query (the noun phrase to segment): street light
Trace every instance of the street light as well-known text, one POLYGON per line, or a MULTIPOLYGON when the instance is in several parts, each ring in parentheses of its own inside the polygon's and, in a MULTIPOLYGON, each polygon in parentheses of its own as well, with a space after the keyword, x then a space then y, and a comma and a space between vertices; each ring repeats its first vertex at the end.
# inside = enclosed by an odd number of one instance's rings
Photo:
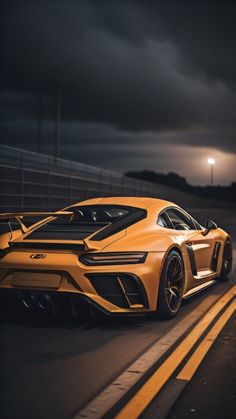
POLYGON ((211 171, 211 176, 210 174, 211 180, 211 186, 213 186, 213 168, 215 163, 215 159, 213 158, 208 158, 208 164, 210 165, 211 171))

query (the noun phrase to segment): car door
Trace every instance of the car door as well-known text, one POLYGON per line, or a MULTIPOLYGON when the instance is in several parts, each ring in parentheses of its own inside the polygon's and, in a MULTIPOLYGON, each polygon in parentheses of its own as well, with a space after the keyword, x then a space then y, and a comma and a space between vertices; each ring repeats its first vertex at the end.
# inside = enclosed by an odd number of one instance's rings
POLYGON ((193 275, 198 276, 199 280, 207 275, 211 274, 211 267, 213 251, 215 242, 214 238, 214 234, 210 231, 206 236, 202 234, 204 230, 189 214, 185 212, 175 208, 169 208, 166 212, 174 228, 179 231, 180 230, 186 239, 186 246, 190 261, 193 275))

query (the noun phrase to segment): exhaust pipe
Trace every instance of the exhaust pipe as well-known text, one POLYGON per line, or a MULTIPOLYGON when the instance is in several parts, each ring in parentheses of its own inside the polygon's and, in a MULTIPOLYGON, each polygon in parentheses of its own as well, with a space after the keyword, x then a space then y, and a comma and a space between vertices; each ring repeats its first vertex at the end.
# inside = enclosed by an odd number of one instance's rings
POLYGON ((51 296, 47 294, 25 293, 24 294, 20 296, 21 302, 25 308, 29 311, 33 311, 35 312, 40 311, 49 314, 53 314, 55 317, 58 313, 58 311, 56 308, 55 302, 51 296))
POLYGON ((51 314, 54 316, 58 316, 59 312, 55 301, 52 296, 51 296, 48 294, 39 294, 37 297, 37 302, 38 308, 46 313, 51 314))
MULTIPOLYGON (((40 314, 51 315, 54 317, 58 317, 62 314, 66 314, 73 318, 87 318, 89 314, 89 310, 90 304, 80 299, 73 296, 69 298, 63 298, 63 296, 53 296, 48 293, 43 293, 31 291, 19 292, 14 295, 9 296, 9 307, 12 311, 15 308, 24 309, 24 311, 29 313, 36 314, 40 314)), ((93 317, 93 311, 91 314, 93 317)))
POLYGON ((20 299, 23 305, 27 310, 31 311, 35 311, 36 307, 37 309, 37 305, 36 296, 33 294, 28 293, 26 294, 20 295, 20 299))

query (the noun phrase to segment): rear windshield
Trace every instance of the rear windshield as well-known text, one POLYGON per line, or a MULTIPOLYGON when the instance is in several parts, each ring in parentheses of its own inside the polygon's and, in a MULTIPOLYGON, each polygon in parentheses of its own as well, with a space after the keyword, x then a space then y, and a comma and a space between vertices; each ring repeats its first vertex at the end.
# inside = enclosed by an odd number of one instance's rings
POLYGON ((93 236, 90 240, 100 241, 124 229, 141 220, 147 216, 146 210, 134 207, 115 205, 96 205, 92 206, 82 206, 72 207, 68 209, 74 212, 75 216, 72 219, 71 223, 75 223, 79 225, 90 225, 91 228, 94 225, 106 225, 108 226, 93 235, 93 236))
POLYGON ((74 206, 66 210, 75 213, 69 222, 77 224, 86 223, 112 223, 130 214, 137 209, 132 207, 127 207, 107 205, 96 205, 92 206, 74 206))
POLYGON ((60 217, 49 221, 28 234, 25 239, 41 239, 45 240, 49 239, 62 240, 82 240, 89 236, 93 235, 90 240, 102 240, 124 229, 146 217, 146 210, 133 207, 129 207, 116 205, 105 205, 81 206, 77 205, 66 209, 66 211, 74 212, 73 215, 66 217, 60 217))

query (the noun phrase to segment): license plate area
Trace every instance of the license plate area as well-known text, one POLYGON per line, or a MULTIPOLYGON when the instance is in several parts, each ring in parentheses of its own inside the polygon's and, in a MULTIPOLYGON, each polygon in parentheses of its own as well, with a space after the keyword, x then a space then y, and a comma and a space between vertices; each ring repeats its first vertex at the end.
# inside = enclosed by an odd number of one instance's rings
POLYGON ((12 285, 18 287, 25 287, 46 288, 50 288, 57 289, 60 287, 61 279, 61 275, 59 274, 44 273, 34 272, 14 272, 12 276, 12 285))

